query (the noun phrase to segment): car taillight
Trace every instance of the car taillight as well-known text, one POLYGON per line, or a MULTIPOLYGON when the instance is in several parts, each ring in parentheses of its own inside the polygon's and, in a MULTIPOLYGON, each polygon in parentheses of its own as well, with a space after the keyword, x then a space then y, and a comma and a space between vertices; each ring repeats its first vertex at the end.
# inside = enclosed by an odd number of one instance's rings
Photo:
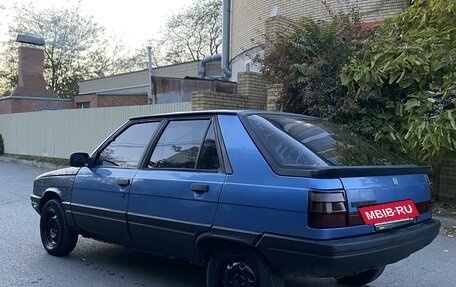
POLYGON ((347 226, 347 213, 345 195, 345 190, 339 190, 335 191, 309 191, 309 210, 308 225, 312 228, 334 228, 347 226))
POLYGON ((415 203, 415 205, 419 213, 422 214, 431 211, 432 207, 432 205, 430 201, 427 201, 423 202, 415 203))

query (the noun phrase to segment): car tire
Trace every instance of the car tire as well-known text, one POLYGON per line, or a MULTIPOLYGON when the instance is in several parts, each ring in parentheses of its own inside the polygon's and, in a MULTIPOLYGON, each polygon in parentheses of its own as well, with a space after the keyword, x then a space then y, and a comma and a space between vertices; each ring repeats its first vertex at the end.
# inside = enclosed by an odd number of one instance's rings
POLYGON ((223 247, 215 249, 208 262, 206 279, 207 287, 223 287, 234 286, 257 287, 283 287, 284 285, 283 278, 273 271, 267 262, 254 251, 247 248, 242 248, 223 247))
POLYGON ((369 283, 377 279, 383 272, 385 268, 385 266, 373 269, 361 272, 357 274, 348 276, 344 276, 336 278, 337 281, 341 284, 349 286, 361 286, 369 283))
POLYGON ((71 228, 66 221, 63 208, 58 200, 48 200, 45 204, 42 210, 40 220, 40 233, 43 246, 48 253, 55 256, 65 256, 75 249, 78 238, 78 233, 71 228))

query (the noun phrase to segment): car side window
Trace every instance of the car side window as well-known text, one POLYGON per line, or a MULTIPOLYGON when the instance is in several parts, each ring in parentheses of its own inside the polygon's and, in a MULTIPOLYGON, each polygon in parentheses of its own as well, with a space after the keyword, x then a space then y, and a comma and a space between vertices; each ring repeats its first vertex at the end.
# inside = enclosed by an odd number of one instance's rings
MULTIPOLYGON (((208 161, 213 159, 197 160, 199 154, 207 154, 207 158, 209 155, 209 150, 211 145, 209 141, 211 136, 207 132, 210 124, 212 126, 210 119, 201 119, 196 120, 176 120, 170 121, 160 138, 153 152, 149 161, 148 167, 152 168, 195 169, 198 163, 204 170, 204 165, 211 164, 208 161)), ((212 136, 212 139, 215 145, 215 136, 212 136)))
POLYGON ((217 150, 215 135, 213 123, 211 123, 206 135, 204 142, 203 142, 199 158, 198 160, 197 169, 206 170, 218 170, 220 167, 220 163, 217 150))
POLYGON ((120 134, 107 146, 104 149, 100 154, 98 160, 98 164, 105 166, 113 166, 129 168, 133 168, 138 166, 141 157, 151 139, 159 124, 159 122, 145 122, 136 124, 130 126, 120 134))

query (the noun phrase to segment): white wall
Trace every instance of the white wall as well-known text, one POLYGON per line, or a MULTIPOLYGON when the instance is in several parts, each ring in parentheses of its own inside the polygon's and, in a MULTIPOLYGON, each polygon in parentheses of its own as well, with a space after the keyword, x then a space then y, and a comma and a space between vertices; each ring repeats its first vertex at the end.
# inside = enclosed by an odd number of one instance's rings
POLYGON ((191 102, 181 102, 181 103, 105 108, 45 111, 0 115, 0 133, 4 137, 5 153, 62 158, 69 158, 70 153, 78 151, 90 153, 107 137, 122 124, 132 117, 191 110, 191 102))

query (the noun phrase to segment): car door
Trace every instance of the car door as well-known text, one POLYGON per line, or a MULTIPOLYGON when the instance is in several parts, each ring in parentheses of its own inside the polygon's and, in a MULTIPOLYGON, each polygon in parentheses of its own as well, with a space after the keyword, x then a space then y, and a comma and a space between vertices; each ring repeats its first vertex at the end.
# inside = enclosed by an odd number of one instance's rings
POLYGON ((71 208, 76 225, 84 231, 96 237, 110 241, 122 243, 130 240, 126 218, 128 197, 132 180, 137 172, 138 164, 160 122, 138 122, 127 125, 108 140, 93 156, 95 162, 94 166, 81 168, 75 179, 73 188, 71 208))
POLYGON ((216 137, 214 121, 210 118, 170 120, 163 131, 143 169, 139 170, 135 177, 131 190, 127 216, 132 237, 135 242, 155 253, 173 257, 190 259, 194 256, 193 251, 193 246, 196 235, 210 229, 213 222, 221 189, 225 179, 224 164, 222 160, 218 141, 216 137))

